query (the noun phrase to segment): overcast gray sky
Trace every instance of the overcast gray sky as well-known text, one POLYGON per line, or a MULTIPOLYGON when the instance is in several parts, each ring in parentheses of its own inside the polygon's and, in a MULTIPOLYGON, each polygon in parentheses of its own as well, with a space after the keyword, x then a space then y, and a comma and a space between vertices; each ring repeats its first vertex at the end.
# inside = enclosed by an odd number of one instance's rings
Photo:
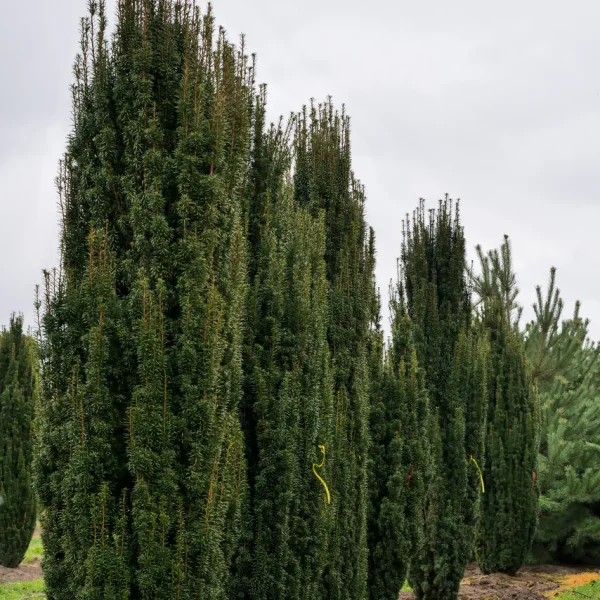
MULTIPOLYGON (((546 284, 550 265, 558 267, 558 279, 569 314, 576 298, 583 302, 583 314, 592 320, 592 337, 600 339, 600 80, 599 1, 585 0, 569 3, 552 0, 505 1, 501 3, 391 0, 214 0, 217 22, 227 29, 232 39, 246 32, 249 50, 258 54, 259 80, 268 83, 271 118, 297 110, 312 97, 321 100, 331 93, 336 103, 345 103, 352 118, 354 169, 367 187, 367 216, 378 237, 378 280, 385 297, 401 242, 401 220, 424 196, 432 205, 446 192, 460 199, 470 252, 478 242, 486 248, 498 246, 504 233, 511 235, 523 305, 532 305, 536 283, 546 284)), ((12 311, 24 312, 28 325, 33 323, 33 288, 41 279, 41 269, 55 265, 58 227, 53 177, 70 127, 70 85, 73 60, 78 48, 78 19, 86 12, 85 0, 31 0, 19 2, 0 1, 0 216, 1 322, 6 322, 12 311)))

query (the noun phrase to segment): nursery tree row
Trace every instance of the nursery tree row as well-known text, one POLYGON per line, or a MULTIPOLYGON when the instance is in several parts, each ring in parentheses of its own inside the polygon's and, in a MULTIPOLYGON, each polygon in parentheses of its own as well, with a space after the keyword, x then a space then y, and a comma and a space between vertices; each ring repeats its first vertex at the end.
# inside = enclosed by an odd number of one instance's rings
MULTIPOLYGON (((313 103, 275 125, 267 126, 265 87, 256 85, 255 57, 248 56, 243 37, 236 47, 216 25, 211 11, 177 0, 119 0, 115 33, 109 36, 105 3, 90 1, 90 15, 81 22, 82 38, 73 87, 73 127, 57 179, 62 224, 59 267, 48 272, 40 300, 42 386, 36 428, 35 486, 42 508, 45 583, 49 600, 94 599, 395 599, 407 577, 418 599, 454 599, 474 547, 483 571, 516 572, 529 552, 537 525, 539 485, 548 471, 544 457, 537 468, 540 433, 539 390, 548 395, 556 384, 535 348, 564 342, 578 322, 556 341, 556 312, 520 332, 509 242, 481 258, 477 276, 466 267, 467 245, 458 203, 446 198, 432 211, 422 202, 404 224, 398 276, 391 289, 391 339, 384 343, 379 292, 375 284, 376 237, 365 220, 366 191, 353 172, 349 116, 329 101, 313 103)), ((575 394, 593 389, 587 373, 596 356, 579 335, 571 354, 580 361, 553 367, 575 394)), ((553 454, 542 438, 542 457, 553 454)))

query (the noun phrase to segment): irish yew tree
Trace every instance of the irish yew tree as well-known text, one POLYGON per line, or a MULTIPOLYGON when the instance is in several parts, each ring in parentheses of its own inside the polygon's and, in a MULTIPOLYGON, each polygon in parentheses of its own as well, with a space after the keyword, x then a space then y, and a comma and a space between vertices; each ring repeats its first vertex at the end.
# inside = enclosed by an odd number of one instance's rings
POLYGON ((343 113, 338 113, 330 101, 322 105, 313 105, 299 114, 294 144, 295 156, 294 184, 296 201, 316 214, 323 213, 325 224, 325 257, 327 278, 329 285, 327 334, 333 369, 335 435, 331 447, 327 449, 334 527, 327 553, 323 558, 323 581, 326 599, 335 600, 350 598, 361 600, 367 596, 367 528, 369 435, 368 424, 370 386, 368 353, 371 342, 372 305, 375 294, 373 283, 373 257, 369 257, 368 230, 364 215, 365 190, 353 174, 351 162, 349 118, 343 113))
POLYGON ((412 557, 409 579, 417 598, 428 600, 452 600, 457 598, 460 583, 474 544, 478 502, 483 489, 478 465, 483 459, 487 400, 488 341, 472 318, 471 300, 465 267, 465 239, 458 208, 446 197, 435 210, 427 211, 423 200, 411 219, 405 222, 401 261, 407 310, 413 325, 415 347, 419 366, 424 369, 432 416, 434 420, 430 463, 431 471, 425 498, 423 542, 419 544, 412 557))
POLYGON ((11 568, 17 567, 22 562, 32 537, 36 521, 36 502, 32 487, 33 430, 32 426, 37 395, 37 357, 33 342, 23 331, 23 317, 12 315, 8 329, 2 332, 0 339, 0 565, 11 568))
POLYGON ((419 367, 414 344, 412 324, 407 313, 401 277, 390 290, 391 341, 386 349, 385 361, 378 391, 371 396, 370 430, 371 438, 370 461, 369 550, 369 596, 374 600, 396 600, 407 575, 410 558, 421 551, 424 540, 424 507, 426 486, 429 482, 431 469, 429 449, 432 432, 427 393, 424 387, 424 372, 419 367))
POLYGON ((242 403, 248 472, 248 501, 245 532, 236 569, 238 579, 234 597, 265 600, 296 598, 317 599, 327 597, 322 594, 323 560, 333 520, 329 489, 333 428, 333 403, 327 339, 327 284, 325 268, 325 231, 322 217, 313 217, 308 208, 295 205, 293 188, 288 179, 291 157, 289 145, 290 126, 264 128, 265 89, 257 99, 250 177, 248 220, 250 256, 246 351, 244 356, 245 391, 242 403))
POLYGON ((536 476, 539 441, 540 414, 536 389, 531 378, 531 371, 518 327, 520 308, 516 301, 518 291, 512 265, 510 241, 506 237, 501 249, 484 254, 481 247, 477 247, 482 273, 474 279, 478 317, 489 333, 491 348, 490 370, 488 380, 488 412, 486 438, 485 463, 483 474, 487 489, 482 499, 477 540, 477 557, 483 573, 502 572, 514 575, 522 565, 530 550, 535 534, 538 516, 538 484, 536 476))
POLYGON ((238 407, 242 391, 242 321, 246 292, 246 247, 243 211, 254 78, 243 47, 237 50, 215 26, 210 10, 202 16, 190 3, 171 0, 119 0, 116 33, 108 38, 104 2, 90 1, 90 16, 83 20, 81 53, 76 63, 73 90, 73 128, 57 180, 62 220, 60 267, 46 274, 46 288, 41 300, 43 381, 35 484, 43 507, 44 574, 48 597, 53 600, 85 598, 196 598, 200 589, 206 598, 227 598, 231 564, 240 528, 240 510, 245 494, 245 463, 238 407))

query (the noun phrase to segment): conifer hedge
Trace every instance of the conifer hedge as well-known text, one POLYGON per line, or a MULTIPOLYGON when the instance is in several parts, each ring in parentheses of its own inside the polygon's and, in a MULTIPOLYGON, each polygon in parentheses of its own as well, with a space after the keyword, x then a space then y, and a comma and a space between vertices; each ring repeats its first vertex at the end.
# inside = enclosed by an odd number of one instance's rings
POLYGON ((33 340, 24 334, 22 316, 11 315, 9 328, 3 331, 0 338, 0 565, 10 568, 18 567, 25 555, 32 537, 36 522, 36 501, 31 484, 33 452, 33 419, 37 396, 37 356, 33 340))

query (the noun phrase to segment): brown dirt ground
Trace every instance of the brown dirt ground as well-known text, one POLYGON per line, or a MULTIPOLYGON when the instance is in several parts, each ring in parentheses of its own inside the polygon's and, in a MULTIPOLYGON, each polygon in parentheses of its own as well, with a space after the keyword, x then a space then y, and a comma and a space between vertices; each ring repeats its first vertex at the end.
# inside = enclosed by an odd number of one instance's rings
MULTIPOLYGON (((477 566, 473 564, 468 567, 461 585, 459 596, 460 600, 543 600, 556 596, 562 591, 581 585, 596 581, 600 582, 600 571, 592 572, 581 569, 546 565, 527 567, 523 568, 514 578, 501 574, 483 575, 477 566)), ((0 566, 0 584, 32 581, 42 578, 42 572, 38 559, 30 565, 20 567, 16 569, 8 569, 0 566)), ((399 600, 414 600, 414 595, 409 592, 402 592, 399 600)))
MULTIPOLYGON (((0 584, 11 583, 20 583, 38 580, 43 577, 39 558, 27 565, 23 565, 15 569, 10 569, 0 566, 0 584)), ((41 529, 38 523, 35 529, 33 536, 35 538, 41 536, 41 529)))
POLYGON ((11 583, 19 583, 37 580, 42 578, 42 571, 38 561, 38 564, 33 563, 32 565, 22 566, 15 569, 10 569, 0 566, 0 584, 11 583))
MULTIPOLYGON (((544 565, 523 568, 516 576, 512 577, 501 574, 483 575, 476 565, 469 565, 462 583, 459 595, 460 600, 543 600, 557 596, 560 592, 573 587, 600 580, 600 572, 589 572, 582 569, 544 565)), ((400 594, 400 600, 414 600, 414 595, 409 592, 404 592, 400 594)))

